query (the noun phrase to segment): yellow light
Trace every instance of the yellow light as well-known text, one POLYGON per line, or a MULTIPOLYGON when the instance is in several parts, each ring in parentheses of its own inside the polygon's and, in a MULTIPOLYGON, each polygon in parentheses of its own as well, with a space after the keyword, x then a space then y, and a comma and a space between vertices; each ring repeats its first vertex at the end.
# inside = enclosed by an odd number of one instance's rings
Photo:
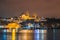
POLYGON ((22 15, 22 19, 26 20, 30 18, 29 17, 28 15, 22 15))
POLYGON ((12 40, 15 40, 16 32, 16 30, 14 28, 12 31, 12 40))
POLYGON ((18 23, 10 23, 5 27, 8 28, 19 28, 20 27, 18 23))

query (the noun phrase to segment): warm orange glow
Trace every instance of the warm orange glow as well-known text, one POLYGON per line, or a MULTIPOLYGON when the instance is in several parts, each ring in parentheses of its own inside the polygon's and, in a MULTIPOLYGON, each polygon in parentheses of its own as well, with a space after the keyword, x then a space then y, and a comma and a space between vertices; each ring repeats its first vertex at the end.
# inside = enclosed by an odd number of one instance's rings
POLYGON ((22 14, 22 19, 26 20, 29 19, 29 16, 23 15, 22 14))
POLYGON ((20 31, 21 35, 21 40, 33 40, 32 37, 33 39, 33 34, 32 36, 33 30, 22 30, 20 31), (31 35, 30 36, 30 34, 31 34, 31 35))
POLYGON ((20 33, 30 33, 34 31, 31 30, 21 30, 20 33))
POLYGON ((31 19, 33 18, 31 17, 30 16, 28 9, 25 14, 21 15, 20 18, 24 20, 31 19))
POLYGON ((10 23, 5 27, 10 28, 19 28, 20 27, 18 23, 10 23))

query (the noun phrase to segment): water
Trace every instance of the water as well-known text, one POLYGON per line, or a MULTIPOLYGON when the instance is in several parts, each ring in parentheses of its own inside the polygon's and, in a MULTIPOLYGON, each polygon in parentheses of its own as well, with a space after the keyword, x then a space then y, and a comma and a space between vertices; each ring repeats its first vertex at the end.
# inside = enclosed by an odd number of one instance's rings
POLYGON ((33 39, 34 34, 33 36, 33 30, 21 30, 19 34, 19 40, 33 40, 34 38, 33 39))
MULTIPOLYGON (((35 30, 20 30, 18 33, 16 33, 16 40, 52 40, 53 39, 53 40, 60 40, 60 35, 59 34, 60 34, 60 31, 56 29, 56 32, 55 31, 53 32, 53 30, 50 30, 50 31, 49 30, 44 30, 44 29, 35 29, 35 30), (55 33, 54 35, 53 33, 55 33), (49 39, 49 38, 51 38, 49 39), (49 32, 48 32, 49 31, 49 32)), ((3 31, 4 30, 0 31, 0 40, 12 40, 12 33, 11 32, 9 32, 6 34, 6 30, 3 31)))
POLYGON ((34 32, 34 40, 48 40, 46 39, 47 37, 47 30, 40 29, 42 30, 38 29, 35 29, 34 32))
POLYGON ((39 29, 35 29, 37 30, 34 30, 34 40, 40 40, 39 36, 40 34, 39 29))
MULTIPOLYGON (((18 32, 20 33, 16 33, 16 40, 46 40, 46 30, 42 30, 36 29, 38 30, 22 30, 18 32)), ((12 39, 11 34, 11 33, 7 35, 7 40, 11 40, 12 39)))
POLYGON ((3 30, 3 40, 7 40, 7 30, 3 30))

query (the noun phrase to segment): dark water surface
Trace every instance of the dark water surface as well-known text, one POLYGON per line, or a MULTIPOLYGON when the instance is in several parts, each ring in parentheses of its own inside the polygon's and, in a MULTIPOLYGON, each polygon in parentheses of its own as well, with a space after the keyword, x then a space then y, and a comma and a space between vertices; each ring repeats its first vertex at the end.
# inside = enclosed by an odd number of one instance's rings
MULTIPOLYGON (((48 30, 22 30, 17 33, 16 33, 15 37, 16 35, 16 40, 60 40, 60 29, 56 29, 52 30, 50 29, 48 30)), ((12 40, 12 33, 10 32, 4 33, 6 32, 0 31, 0 40, 12 40)))

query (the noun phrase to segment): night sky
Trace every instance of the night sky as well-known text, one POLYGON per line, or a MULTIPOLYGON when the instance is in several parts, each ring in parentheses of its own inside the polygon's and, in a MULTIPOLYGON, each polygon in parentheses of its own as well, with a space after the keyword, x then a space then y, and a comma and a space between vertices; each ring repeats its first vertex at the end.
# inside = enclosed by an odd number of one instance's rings
POLYGON ((55 17, 60 18, 60 0, 0 0, 0 16, 7 17, 19 16, 21 13, 27 11, 29 7, 29 10, 30 14, 35 13, 39 14, 37 15, 41 17, 41 16, 48 17, 55 17))

